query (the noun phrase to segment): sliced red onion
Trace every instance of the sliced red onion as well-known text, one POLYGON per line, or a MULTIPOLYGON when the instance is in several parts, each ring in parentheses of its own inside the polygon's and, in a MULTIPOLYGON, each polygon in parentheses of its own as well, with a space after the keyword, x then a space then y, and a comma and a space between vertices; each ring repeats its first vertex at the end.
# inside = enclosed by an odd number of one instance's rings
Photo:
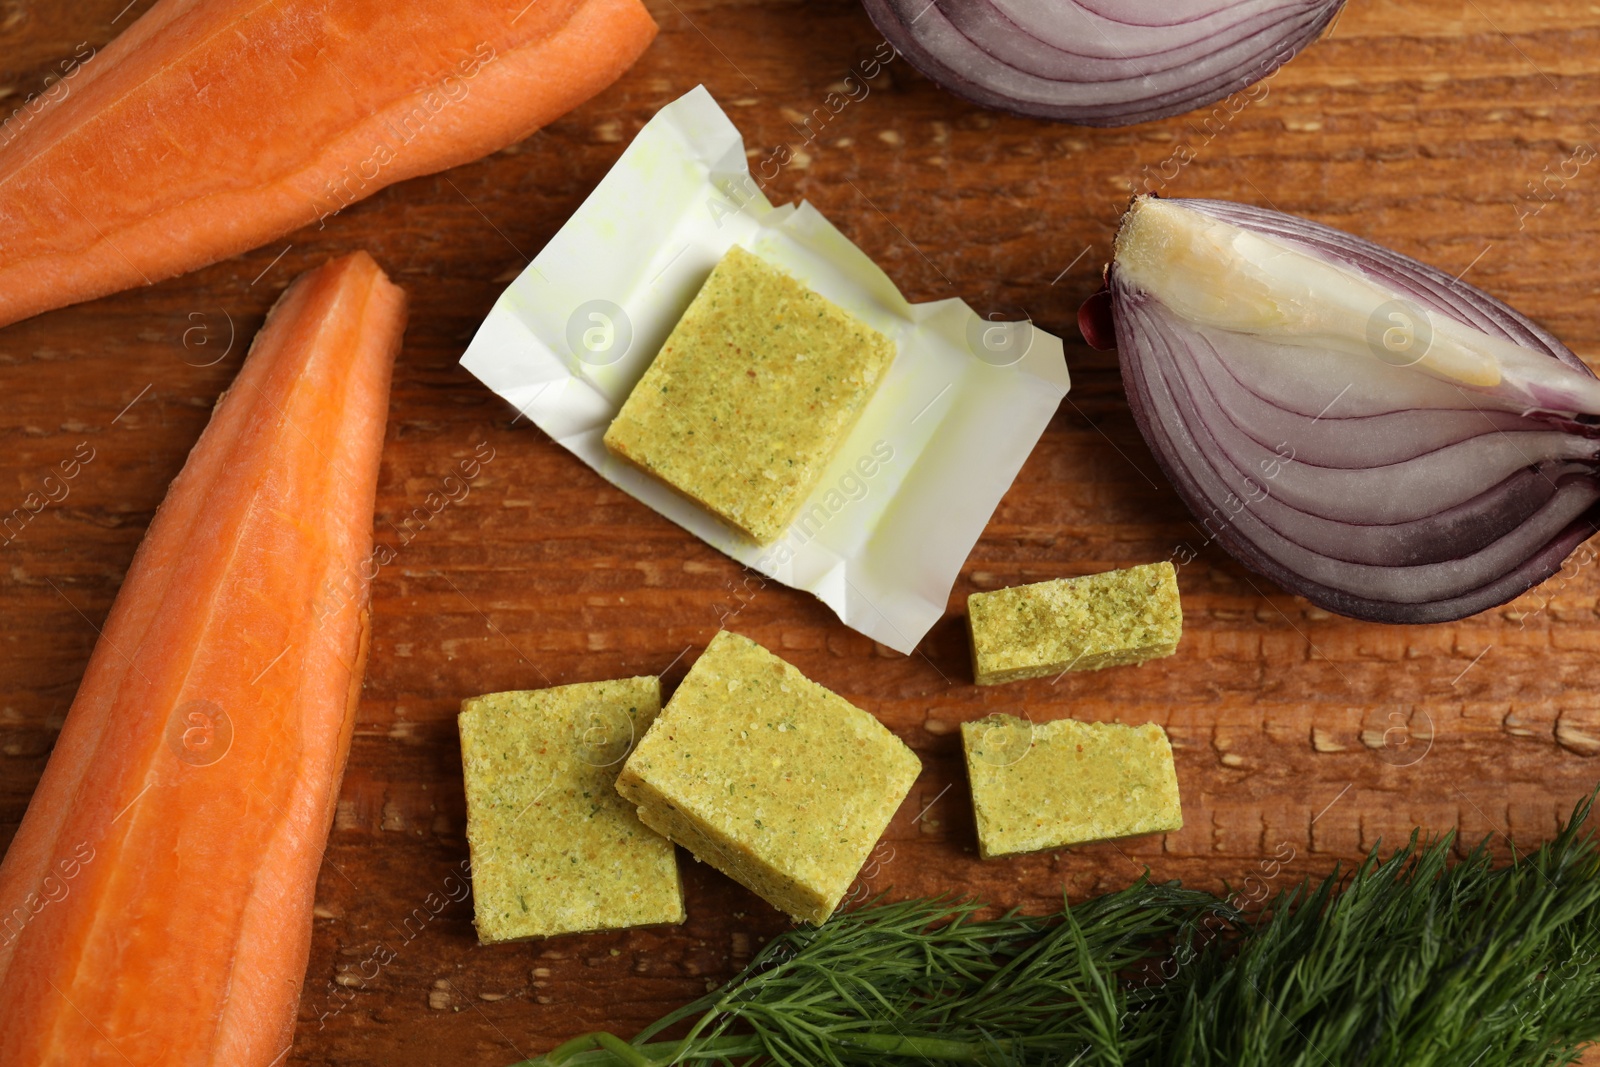
POLYGON ((863 0, 867 11, 886 39, 919 70, 951 92, 985 106, 1090 126, 1123 126, 1182 113, 1228 97, 1267 77, 1317 37, 1343 8, 1342 0, 1035 0, 863 0))
POLYGON ((1085 338, 1097 346, 1113 332, 1131 408, 1148 444, 1209 538, 1282 587, 1334 612, 1378 621, 1419 623, 1455 620, 1506 602, 1548 577, 1600 524, 1600 381, 1572 352, 1512 308, 1442 272, 1348 234, 1302 219, 1233 202, 1138 198, 1122 221, 1106 288, 1079 313, 1085 338))

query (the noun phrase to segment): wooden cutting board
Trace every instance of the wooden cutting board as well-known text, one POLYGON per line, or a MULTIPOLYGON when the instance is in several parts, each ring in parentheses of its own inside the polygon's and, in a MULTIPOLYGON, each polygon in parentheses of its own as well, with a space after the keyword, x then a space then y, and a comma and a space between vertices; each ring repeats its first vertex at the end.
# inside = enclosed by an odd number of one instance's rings
MULTIPOLYGON (((1329 37, 1279 73, 1261 102, 1107 133, 1009 117, 961 103, 895 60, 836 113, 827 96, 882 40, 854 1, 650 0, 662 37, 618 86, 527 141, 476 164, 408 182, 263 249, 185 277, 0 329, 0 514, 20 505, 58 462, 92 451, 67 493, 0 549, 0 846, 14 835, 135 546, 273 299, 297 273, 347 249, 366 246, 411 294, 413 317, 396 375, 375 532, 397 555, 375 582, 373 649, 351 758, 318 891, 314 942, 290 1064, 510 1064, 584 1028, 633 1029, 734 974, 786 921, 755 897, 685 856, 686 926, 479 948, 453 876, 467 856, 455 712, 463 695, 663 671, 670 687, 724 620, 884 720, 927 767, 885 838, 869 886, 894 896, 965 892, 1038 911, 1127 883, 1143 869, 1200 886, 1285 886, 1404 839, 1413 826, 1494 840, 1500 854, 1541 841, 1600 776, 1600 705, 1591 658, 1600 648, 1600 566, 1578 565, 1504 609, 1448 626, 1386 627, 1334 618, 1282 593, 1203 541, 1133 427, 1113 359, 1076 340, 1074 310, 1094 288, 1130 184, 1149 179, 1169 195, 1235 198, 1317 218, 1459 273, 1541 321, 1583 355, 1600 356, 1600 166, 1567 163, 1600 138, 1600 8, 1573 0, 1354 0, 1329 37), (813 201, 918 301, 961 295, 981 313, 1032 319, 1066 338, 1074 389, 988 526, 950 597, 950 613, 909 658, 872 645, 808 596, 759 579, 603 482, 457 367, 457 359, 499 291, 555 232, 656 109, 704 81, 758 152, 792 147, 768 193, 813 201), (959 762, 958 723, 994 710, 1160 724, 1176 745, 1187 826, 1175 835, 982 864, 959 762), (1147 666, 983 690, 972 687, 961 614, 968 592, 1175 557, 1187 616, 1179 655, 1147 666), (493 454, 465 497, 434 513, 423 501, 473 453, 493 454)), ((146 0, 0 0, 0 104, 13 109, 81 45, 101 46, 150 5, 146 0)))

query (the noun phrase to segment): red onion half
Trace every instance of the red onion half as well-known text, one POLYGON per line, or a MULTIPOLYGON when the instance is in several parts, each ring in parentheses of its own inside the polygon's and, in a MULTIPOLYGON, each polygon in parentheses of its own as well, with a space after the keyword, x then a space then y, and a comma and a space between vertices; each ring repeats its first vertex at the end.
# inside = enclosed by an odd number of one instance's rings
POLYGON ((1101 127, 1124 126, 1182 113, 1230 96, 1269 76, 1322 33, 1343 6, 1344 0, 883 0, 863 0, 867 12, 887 40, 919 70, 951 92, 983 105, 1031 116, 1101 127))
POLYGON ((1090 341, 1114 333, 1129 403, 1148 444, 1206 533, 1245 564, 1329 611, 1376 621, 1422 623, 1456 620, 1511 600, 1555 572, 1571 552, 1600 527, 1600 380, 1560 342, 1502 302, 1438 270, 1348 234, 1299 218, 1227 201, 1138 198, 1124 217, 1103 292, 1079 316, 1090 341))

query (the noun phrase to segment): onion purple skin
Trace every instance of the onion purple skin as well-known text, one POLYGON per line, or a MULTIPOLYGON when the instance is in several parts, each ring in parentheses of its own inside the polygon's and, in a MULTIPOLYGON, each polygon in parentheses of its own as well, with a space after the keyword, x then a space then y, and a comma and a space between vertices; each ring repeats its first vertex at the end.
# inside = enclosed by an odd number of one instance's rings
MULTIPOLYGON (((1246 566, 1325 610, 1353 618, 1384 623, 1421 624, 1455 621, 1507 603, 1552 576, 1584 541, 1600 530, 1600 502, 1589 507, 1519 563, 1462 594, 1423 602, 1403 602, 1368 598, 1322 584, 1281 564, 1242 532, 1187 466, 1193 462, 1201 472, 1213 468, 1205 447, 1181 417, 1162 417, 1175 411, 1173 383, 1160 376, 1158 359, 1145 357, 1150 297, 1119 281, 1114 263, 1106 272, 1106 286, 1080 310, 1080 326, 1087 341, 1100 348, 1113 330, 1124 384, 1132 413, 1157 461, 1207 535, 1246 566)), ((1317 253, 1329 260, 1395 281, 1397 289, 1422 308, 1540 352, 1594 377, 1593 372, 1556 338, 1507 305, 1437 269, 1338 230, 1292 216, 1227 201, 1178 200, 1181 205, 1317 253)), ((1581 437, 1600 436, 1590 419, 1524 416, 1581 437)), ((1600 471, 1590 467, 1579 473, 1551 471, 1560 479, 1600 479, 1600 471)), ((1503 494, 1507 508, 1517 506, 1516 494, 1507 490, 1508 479, 1492 489, 1503 494)), ((1532 480, 1532 467, 1517 472, 1532 480)))
POLYGON ((1212 9, 1182 23, 1159 25, 1123 21, 1104 11, 1133 6, 1122 0, 1009 0, 1012 10, 1044 6, 1034 14, 1058 20, 1049 28, 1057 38, 1072 37, 1078 52, 1049 43, 1012 19, 995 0, 863 0, 867 13, 885 39, 918 70, 951 93, 978 104, 1015 114, 1094 127, 1122 127, 1182 114, 1232 96, 1271 75, 1321 35, 1337 16, 1347 0, 1214 0, 1212 9))

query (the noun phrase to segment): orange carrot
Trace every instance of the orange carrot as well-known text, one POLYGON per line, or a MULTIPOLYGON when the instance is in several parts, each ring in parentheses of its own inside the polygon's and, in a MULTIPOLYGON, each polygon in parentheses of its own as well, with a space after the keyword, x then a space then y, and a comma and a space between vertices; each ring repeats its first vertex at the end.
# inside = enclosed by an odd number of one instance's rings
POLYGON ((112 608, 48 765, 0 870, 0 1065, 268 1065, 288 1048, 308 956, 313 895, 349 743, 364 664, 367 631, 364 598, 326 592, 364 586, 392 363, 404 328, 406 298, 366 253, 355 253, 302 276, 281 298, 152 522, 112 608))
POLYGON ((0 326, 51 309, 175 275, 233 255, 325 217, 393 182, 472 161, 526 136, 609 86, 638 58, 657 30, 638 0, 161 0, 126 32, 53 86, 35 115, 24 110, 0 130, 0 326))

